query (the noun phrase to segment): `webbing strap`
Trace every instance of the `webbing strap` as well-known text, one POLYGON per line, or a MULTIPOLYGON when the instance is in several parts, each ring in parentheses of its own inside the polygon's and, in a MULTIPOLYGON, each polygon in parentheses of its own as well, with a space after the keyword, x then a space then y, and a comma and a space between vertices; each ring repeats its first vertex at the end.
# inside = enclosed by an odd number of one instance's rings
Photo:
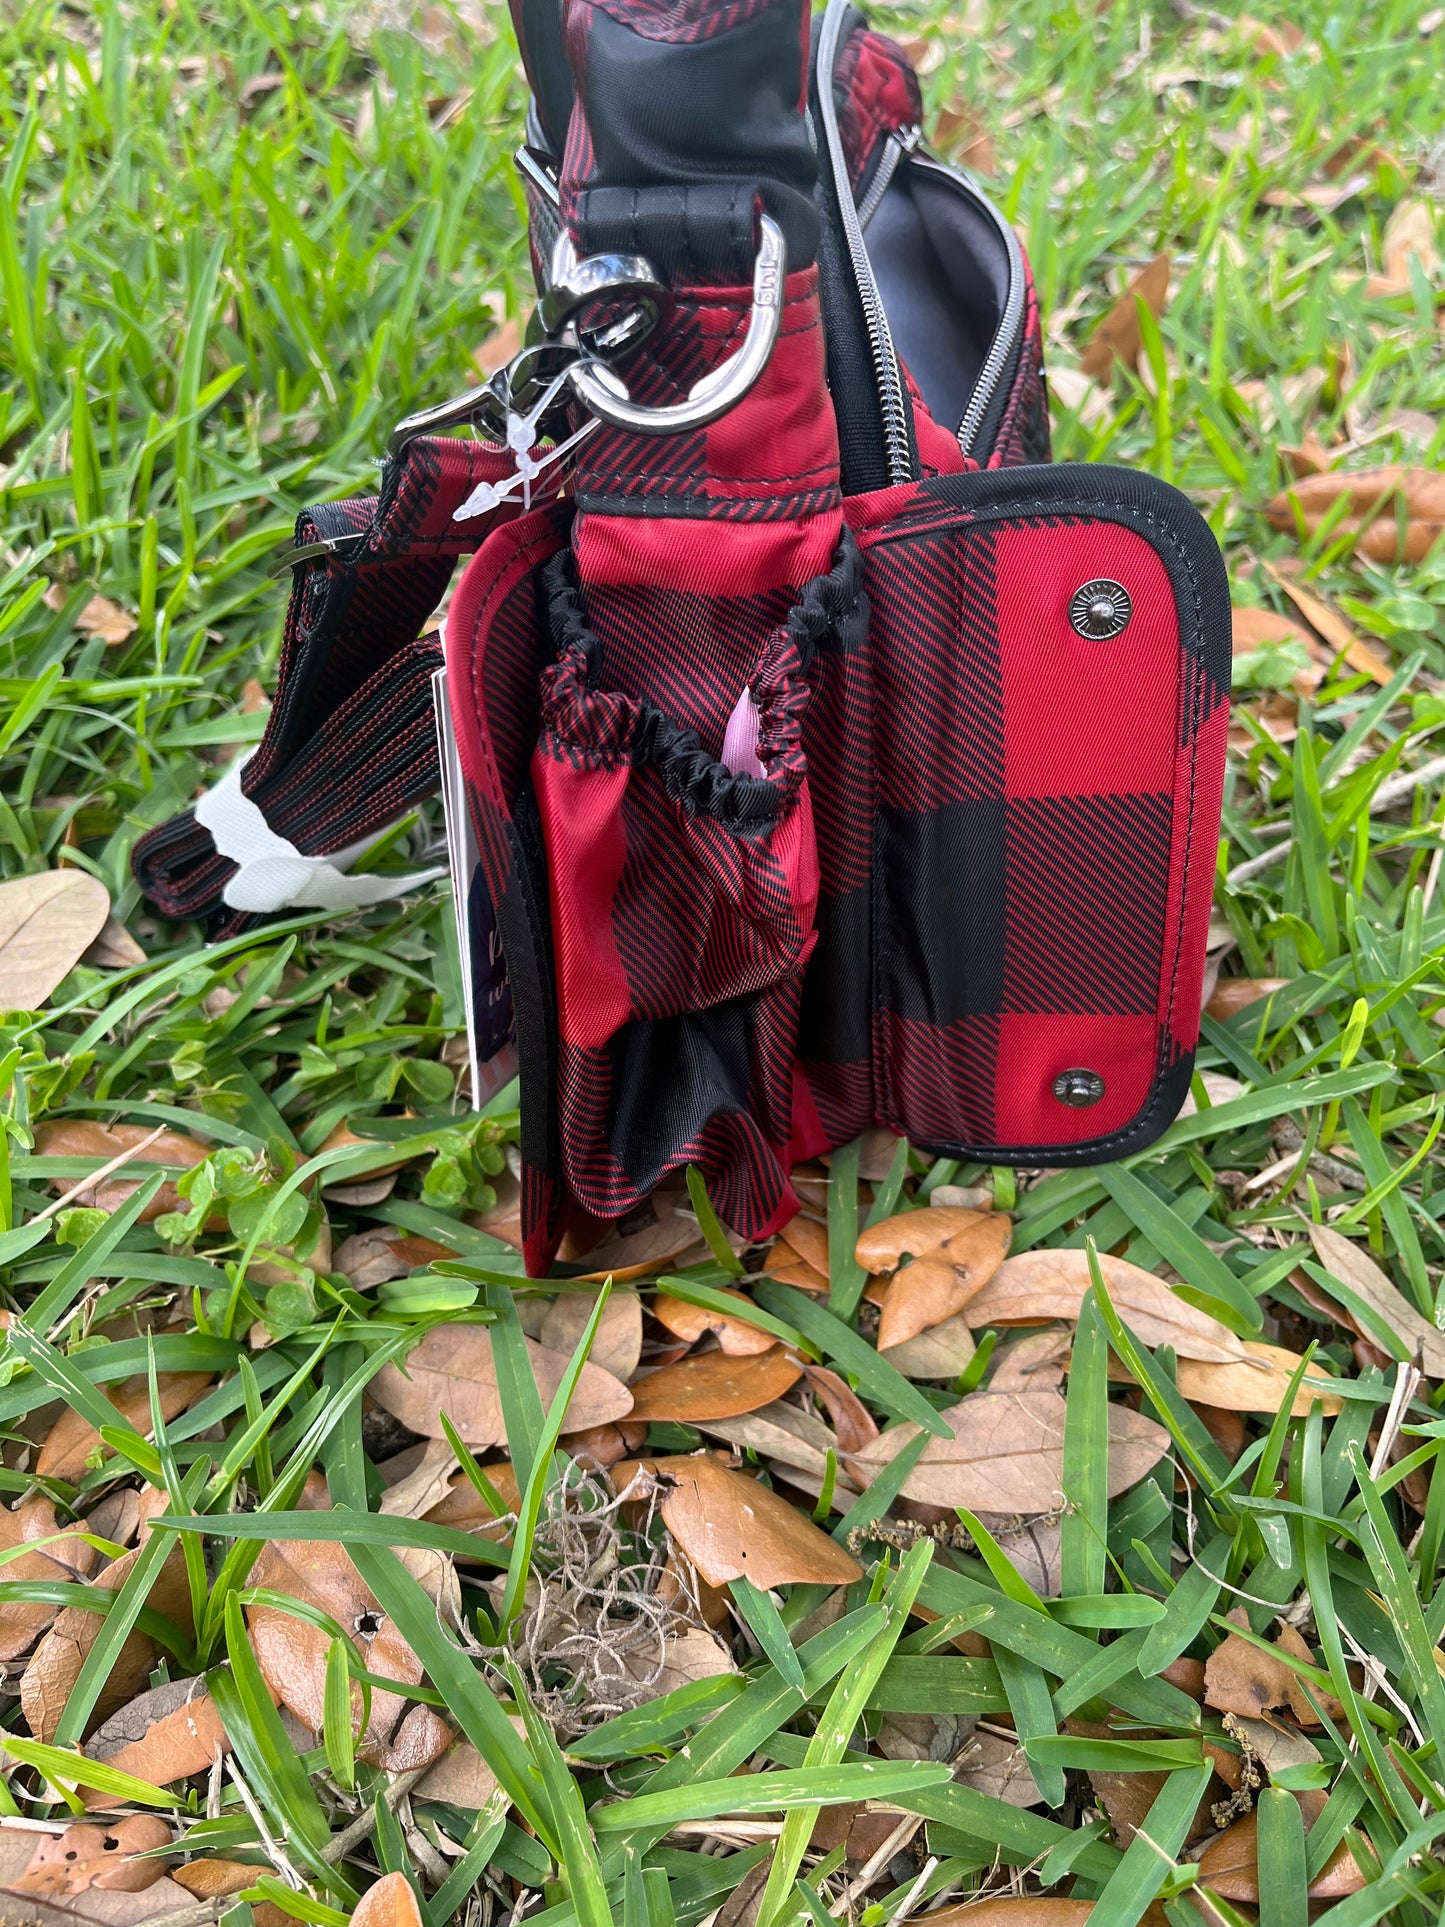
POLYGON ((458 556, 475 551, 497 524, 520 512, 521 503, 504 500, 486 514, 457 522, 456 511, 480 487, 503 480, 515 466, 510 451, 472 440, 417 436, 386 466, 379 495, 323 504, 297 518, 295 546, 322 549, 294 568, 272 711, 260 745, 194 805, 137 841, 133 870, 151 906, 167 917, 201 920, 211 937, 242 933, 258 919, 288 907, 346 909, 399 896, 440 871, 390 878, 347 875, 348 867, 383 831, 440 788, 432 677, 443 661, 439 639, 417 633, 441 600, 458 556))

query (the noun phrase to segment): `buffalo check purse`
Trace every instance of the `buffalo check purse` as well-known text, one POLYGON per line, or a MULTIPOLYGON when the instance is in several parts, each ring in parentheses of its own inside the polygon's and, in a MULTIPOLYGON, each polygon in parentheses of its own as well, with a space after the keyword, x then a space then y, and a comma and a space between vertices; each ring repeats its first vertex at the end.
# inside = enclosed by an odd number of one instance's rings
POLYGON ((945 1156, 1029 1165, 1095 1163, 1143 1149, 1171 1121, 1189 1088, 1217 845, 1229 691, 1229 601, 1218 546, 1187 499, 1147 473, 1051 462, 1039 315, 1026 257, 1010 226, 968 178, 926 151, 917 79, 904 53, 841 0, 811 21, 799 0, 512 0, 534 102, 520 155, 540 299, 522 353, 484 388, 409 418, 395 433, 379 496, 315 509, 298 526, 281 680, 266 739, 231 784, 310 869, 272 903, 225 807, 219 842, 197 808, 141 840, 135 870, 155 906, 228 934, 288 905, 348 906, 346 854, 438 785, 436 742, 422 722, 440 659, 488 927, 500 943, 520 1085, 523 1235, 529 1271, 546 1272, 571 1221, 622 1219, 671 1174, 698 1164, 722 1219, 749 1239, 770 1234, 797 1210, 789 1170, 876 1123, 945 1156), (469 556, 440 637, 417 637, 462 555, 469 556))

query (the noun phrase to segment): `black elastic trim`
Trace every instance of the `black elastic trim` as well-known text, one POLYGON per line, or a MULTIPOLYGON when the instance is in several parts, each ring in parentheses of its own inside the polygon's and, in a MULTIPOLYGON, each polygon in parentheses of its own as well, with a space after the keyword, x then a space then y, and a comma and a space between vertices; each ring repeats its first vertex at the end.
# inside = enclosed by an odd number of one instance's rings
MULTIPOLYGON (((733 833, 741 834, 771 825, 792 796, 774 780, 731 771, 706 751, 695 730, 676 721, 645 699, 635 699, 636 716, 625 751, 630 760, 658 767, 668 794, 691 815, 705 814, 733 833)), ((868 606, 862 587, 862 563, 855 537, 845 529, 829 572, 809 580, 783 623, 805 672, 819 643, 831 632, 838 632, 842 648, 853 647, 852 633, 861 622, 866 633, 868 606)), ((541 579, 546 615, 555 654, 578 650, 585 658, 588 689, 599 687, 602 642, 587 624, 572 551, 562 548, 542 566, 541 579)))

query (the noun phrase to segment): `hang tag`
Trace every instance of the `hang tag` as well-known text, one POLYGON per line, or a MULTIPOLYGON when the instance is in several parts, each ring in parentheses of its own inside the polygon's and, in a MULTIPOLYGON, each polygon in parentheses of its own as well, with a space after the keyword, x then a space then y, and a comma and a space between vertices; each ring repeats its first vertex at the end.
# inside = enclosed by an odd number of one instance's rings
POLYGON ((466 1025, 473 1110, 484 1109, 518 1074, 511 992, 493 910, 466 801, 465 786, 447 695, 447 673, 444 667, 432 676, 437 721, 442 795, 452 888, 461 989, 466 1025))

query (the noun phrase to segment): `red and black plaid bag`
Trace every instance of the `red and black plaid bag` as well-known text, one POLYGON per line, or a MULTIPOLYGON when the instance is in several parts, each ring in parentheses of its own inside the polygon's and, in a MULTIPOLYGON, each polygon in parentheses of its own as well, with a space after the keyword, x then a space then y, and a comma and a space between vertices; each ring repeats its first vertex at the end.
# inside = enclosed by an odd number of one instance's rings
POLYGON ((724 1219, 759 1237, 792 1214, 791 1165, 878 1122, 943 1153, 1023 1163, 1091 1162, 1144 1147, 1173 1116, 1188 1087, 1216 845, 1228 690, 1227 592, 1216 544, 1185 499, 1147 475, 1050 465, 1038 315, 1025 258, 1009 226, 969 182, 922 151, 918 84, 902 52, 835 0, 813 30, 797 0, 565 0, 560 13, 519 0, 514 10, 536 97, 530 170, 535 259, 543 289, 570 264, 643 253, 671 290, 671 312, 608 377, 637 410, 684 411, 746 341, 755 306, 755 264, 770 220, 786 251, 776 343, 759 379, 721 417, 663 434, 609 419, 578 451, 569 500, 493 534, 467 570, 447 631, 453 710, 518 1011, 529 1264, 545 1267, 572 1209, 618 1218, 682 1164, 700 1163, 724 1219))
MULTIPOLYGON (((800 0, 512 0, 534 97, 523 166, 540 300, 531 344, 491 391, 436 410, 432 424, 480 420, 494 467, 429 497, 428 536, 459 510, 474 547, 445 628, 449 694, 473 825, 510 980, 521 1081, 524 1231, 529 1269, 546 1270, 572 1217, 621 1218, 680 1166, 699 1163, 724 1220, 758 1238, 793 1214, 790 1168, 877 1122, 945 1155, 1033 1165, 1095 1162, 1144 1148, 1174 1115, 1189 1085, 1217 839, 1228 694, 1228 596, 1218 547, 1186 499, 1151 476, 1051 463, 1039 320, 1027 263, 1010 226, 968 180, 923 149, 918 84, 905 55, 839 0, 811 23, 800 0), (553 499, 518 515, 517 480, 553 499)), ((427 434, 402 446, 382 489, 406 495, 419 462, 455 465, 457 443, 427 434)), ((351 580, 375 558, 372 552, 308 560, 296 573, 351 580)))

